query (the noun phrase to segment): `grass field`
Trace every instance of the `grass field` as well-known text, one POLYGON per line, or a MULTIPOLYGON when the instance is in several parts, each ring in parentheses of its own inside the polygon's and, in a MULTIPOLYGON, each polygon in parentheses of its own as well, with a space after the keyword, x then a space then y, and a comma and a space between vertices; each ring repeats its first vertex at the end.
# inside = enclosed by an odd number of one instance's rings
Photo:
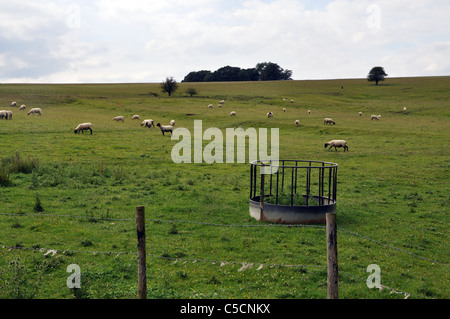
POLYGON ((203 130, 209 127, 225 128, 280 128, 280 158, 328 161, 339 164, 337 199, 339 282, 339 297, 370 299, 422 298, 445 299, 450 298, 449 243, 450 76, 423 78, 391 78, 377 86, 362 79, 303 81, 208 83, 181 83, 177 92, 170 98, 160 92, 159 84, 0 84, 0 109, 14 111, 13 120, 0 120, 0 298, 137 298, 137 270, 135 206, 145 205, 147 220, 147 278, 149 298, 327 298, 326 233, 322 227, 247 227, 267 224, 251 219, 248 212, 249 164, 231 163, 172 163, 171 150, 178 141, 162 135, 158 128, 144 129, 139 124, 146 117, 165 124, 175 118, 177 126, 193 130, 194 120, 203 120, 203 130), (368 289, 366 267, 376 263, 381 269, 381 282, 387 289, 368 289), (67 266, 74 263, 80 266, 82 283, 78 291, 66 287, 67 266), (331 139, 346 139, 350 152, 325 150, 324 143, 331 139), (43 116, 29 115, 9 105, 12 101, 32 107, 42 107, 43 116), (93 122, 93 134, 74 134, 73 129, 81 122, 93 122), (183 92, 190 87, 195 88, 199 94, 191 98, 183 92), (332 117, 337 125, 323 125, 323 117, 332 117), (124 124, 111 120, 116 115, 126 116, 124 124), (379 121, 370 121, 370 114, 383 115, 379 121), (217 102, 226 98, 224 108, 217 108, 217 102), (141 121, 132 121, 132 114, 139 114, 141 121), (241 269, 243 263, 254 263, 252 267, 241 269), (267 111, 274 111, 274 118, 266 118, 267 111), (233 109, 238 116, 228 116, 233 109), (301 126, 293 125, 298 118, 301 126), (202 222, 214 225, 178 221, 202 222))

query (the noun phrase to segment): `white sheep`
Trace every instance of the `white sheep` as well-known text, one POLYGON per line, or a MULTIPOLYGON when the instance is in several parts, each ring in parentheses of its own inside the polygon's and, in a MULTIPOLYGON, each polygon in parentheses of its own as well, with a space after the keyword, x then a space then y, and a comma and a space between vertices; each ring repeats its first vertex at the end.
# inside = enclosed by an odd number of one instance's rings
POLYGON ((268 118, 273 117, 273 112, 268 112, 267 115, 268 118))
POLYGON ((224 106, 222 104, 218 104, 218 107, 221 108, 224 106))
POLYGON ((371 115, 371 120, 379 120, 381 116, 381 115, 376 116, 378 115, 371 115))
POLYGON ((208 110, 209 109, 213 108, 213 104, 209 104, 208 106, 208 110))
POLYGON ((335 121, 334 123, 333 119, 329 118, 324 118, 324 124, 331 124, 335 125, 335 121))
POLYGON ((175 122, 176 124, 175 120, 171 120, 170 123, 171 126, 175 126, 175 122))
POLYGON ((310 114, 311 114, 311 110, 308 110, 307 113, 310 114))
POLYGON ((124 116, 117 116, 112 119, 115 121, 120 121, 124 122, 124 116))
POLYGON ((92 136, 92 128, 93 124, 88 122, 86 123, 82 123, 77 126, 74 131, 75 134, 79 133, 81 131, 83 134, 85 130, 90 130, 92 136))
POLYGON ((286 112, 286 108, 282 108, 284 109, 281 111, 286 112))
POLYGON ((225 102, 225 100, 221 100, 222 101, 218 101, 220 102, 218 103, 223 105, 225 102))
POLYGON ((7 118, 5 118, 11 120, 12 118, 13 112, 9 110, 5 112, 7 112, 7 118))
POLYGON ((295 121, 295 125, 298 126, 300 125, 300 121, 298 119, 295 121))
POLYGON ((348 146, 346 144, 348 143, 344 140, 332 140, 324 144, 326 149, 329 145, 329 151, 333 146, 337 152, 337 148, 343 147, 344 148, 344 152, 347 151, 348 151, 348 146))
POLYGON ((403 109, 404 112, 408 111, 407 110, 406 105, 403 109))
POLYGON ((41 108, 32 108, 27 114, 27 115, 34 114, 38 114, 40 117, 42 112, 41 108))
POLYGON ((8 114, 6 110, 0 110, 0 119, 6 119, 8 118, 8 114))
POLYGON ((25 110, 26 108, 26 104, 25 106, 24 104, 20 106, 19 109, 20 110, 25 110))
POLYGON ((14 100, 11 104, 11 106, 16 106, 17 104, 14 100))
POLYGON ((138 115, 133 115, 132 118, 132 120, 136 120, 135 119, 139 120, 140 118, 140 116, 138 115))
POLYGON ((230 116, 236 116, 236 112, 235 111, 231 111, 233 112, 230 112, 230 116))
POLYGON ((361 112, 358 113, 360 117, 361 116, 364 114, 361 112))
POLYGON ((162 125, 159 123, 157 123, 157 126, 159 126, 163 136, 164 134, 165 136, 165 132, 170 132, 172 135, 173 131, 173 126, 167 125, 162 125))
POLYGON ((293 98, 290 102, 290 103, 294 103, 294 102, 293 98))
POLYGON ((151 128, 152 126, 155 127, 154 122, 154 120, 150 119, 146 119, 141 123, 141 127, 145 125, 146 128, 151 128))

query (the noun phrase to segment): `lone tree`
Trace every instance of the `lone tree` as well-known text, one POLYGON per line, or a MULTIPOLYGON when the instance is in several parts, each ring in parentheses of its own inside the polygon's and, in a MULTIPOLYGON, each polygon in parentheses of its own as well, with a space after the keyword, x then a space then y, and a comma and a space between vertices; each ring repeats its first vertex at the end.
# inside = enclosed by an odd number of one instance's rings
POLYGON ((368 81, 375 81, 377 86, 379 81, 384 81, 385 77, 389 74, 386 74, 382 66, 376 66, 371 69, 367 77, 368 81))
POLYGON ((161 83, 161 88, 163 93, 168 93, 169 97, 170 97, 172 93, 173 93, 177 90, 178 86, 178 84, 174 78, 172 77, 168 78, 167 77, 165 81, 161 83))

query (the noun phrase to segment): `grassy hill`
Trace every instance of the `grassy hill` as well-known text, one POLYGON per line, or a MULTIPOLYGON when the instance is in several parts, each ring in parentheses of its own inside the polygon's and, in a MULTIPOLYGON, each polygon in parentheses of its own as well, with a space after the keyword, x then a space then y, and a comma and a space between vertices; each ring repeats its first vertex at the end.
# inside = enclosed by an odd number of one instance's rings
POLYGON ((225 128, 280 128, 280 158, 329 161, 339 164, 337 199, 339 282, 339 298, 405 298, 449 298, 449 171, 450 77, 390 78, 376 86, 364 79, 309 81, 183 83, 172 97, 162 94, 158 84, 0 84, 0 109, 14 111, 13 120, 0 120, 0 279, 0 298, 71 298, 75 293, 78 298, 137 298, 137 276, 135 206, 144 205, 146 210, 148 239, 147 275, 149 298, 326 298, 326 239, 323 227, 252 227, 266 224, 251 219, 248 212, 249 165, 237 163, 172 163, 171 150, 178 141, 162 135, 158 128, 145 129, 139 125, 146 117, 166 125, 174 118, 177 126, 193 130, 194 120, 202 120, 203 128, 216 127, 225 132, 225 128), (67 266, 74 262, 81 267, 82 288, 75 292, 66 286, 67 266), (382 285, 390 287, 381 291, 367 288, 367 265, 380 265, 382 285), (346 139, 350 152, 325 150, 323 146, 329 139, 346 139), (42 116, 30 115, 9 105, 13 101, 31 107, 42 107, 42 116), (81 122, 93 122, 93 134, 74 134, 73 129, 81 122), (191 98, 183 92, 188 88, 195 88, 199 94, 191 98), (334 118, 336 126, 323 125, 323 117, 334 118), (111 120, 116 115, 126 116, 124 124, 111 120), (370 114, 381 114, 380 121, 370 121, 370 114), (132 114, 140 114, 141 121, 131 121, 132 114), (221 99, 227 100, 222 109, 216 106, 221 99), (268 111, 274 112, 274 119, 265 117, 268 111), (48 249, 58 250, 56 254, 45 254, 48 249), (29 287, 19 293, 17 287, 29 287), (246 263, 255 264, 244 270, 246 263), (301 126, 293 125, 298 118, 301 126), (235 117, 228 116, 233 109, 235 117))

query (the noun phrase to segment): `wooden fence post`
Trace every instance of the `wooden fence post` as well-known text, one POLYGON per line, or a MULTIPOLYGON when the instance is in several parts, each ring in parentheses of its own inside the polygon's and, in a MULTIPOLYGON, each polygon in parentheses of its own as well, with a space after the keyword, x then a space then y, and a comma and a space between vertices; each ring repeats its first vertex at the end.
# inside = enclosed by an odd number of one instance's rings
POLYGON ((337 236, 336 213, 326 213, 326 222, 327 244, 327 299, 338 299, 338 270, 337 247, 337 236))
POLYGON ((137 238, 138 260, 138 299, 147 299, 146 273, 146 258, 145 237, 146 239, 145 232, 145 213, 144 206, 137 206, 136 209, 137 238))

